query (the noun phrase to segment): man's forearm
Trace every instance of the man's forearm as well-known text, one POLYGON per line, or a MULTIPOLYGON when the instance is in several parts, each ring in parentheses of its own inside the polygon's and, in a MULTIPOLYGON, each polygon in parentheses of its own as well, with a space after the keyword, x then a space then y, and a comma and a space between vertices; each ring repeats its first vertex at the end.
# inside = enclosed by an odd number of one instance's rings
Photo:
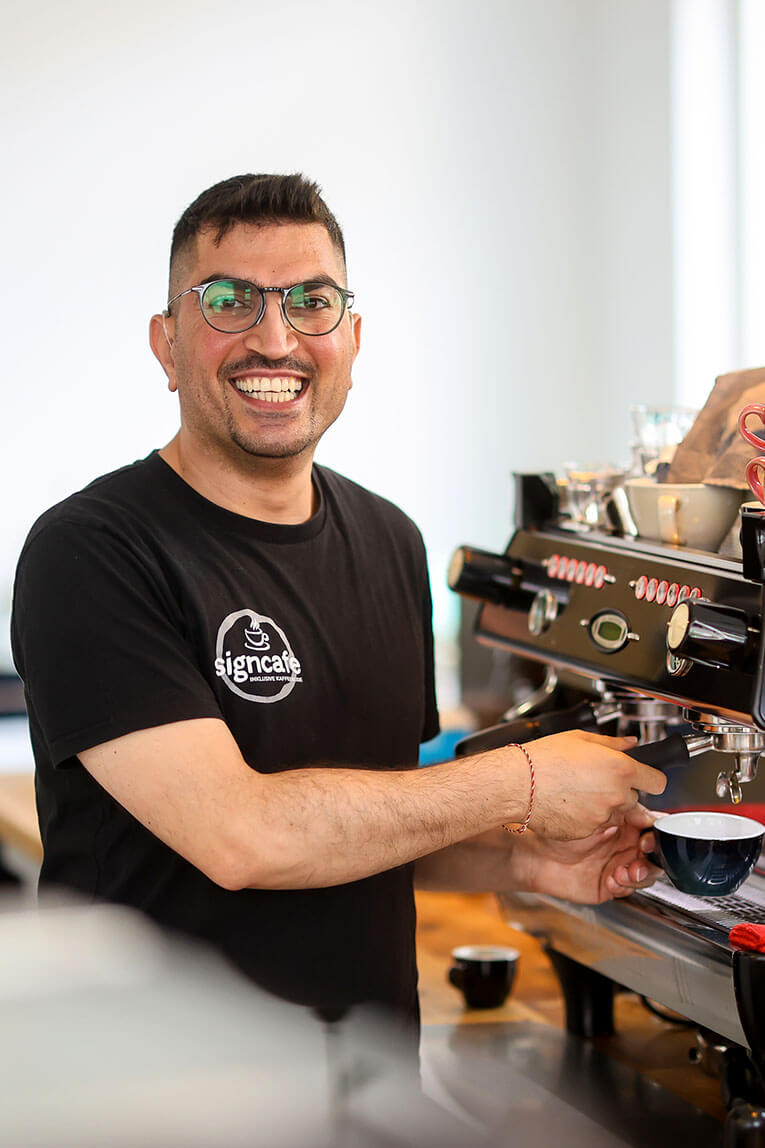
MULTIPOLYGON (((269 825, 261 856, 257 858, 254 881, 243 871, 237 883, 280 888, 306 888, 338 884, 359 879, 435 853, 461 848, 457 843, 487 832, 502 822, 522 819, 529 800, 525 761, 505 752, 500 763, 492 753, 420 770, 385 772, 338 769, 304 769, 269 775, 258 779, 263 809, 259 820, 269 825)), ((251 838, 244 822, 240 823, 243 833, 251 838)))
POLYGON ((418 859, 415 869, 415 882, 418 888, 436 891, 471 892, 485 892, 508 891, 519 888, 517 857, 523 846, 519 839, 501 829, 489 831, 418 859))
POLYGON ((531 892, 587 904, 597 904, 614 897, 626 896, 652 882, 660 871, 648 863, 646 854, 655 846, 650 831, 655 816, 640 805, 625 814, 623 822, 603 828, 584 839, 565 841, 546 840, 532 831, 513 837, 493 831, 455 845, 420 860, 416 867, 416 883, 423 888, 470 892, 531 892))
POLYGON ((505 749, 423 769, 384 771, 321 766, 264 774, 247 766, 224 723, 214 719, 201 719, 136 732, 82 753, 80 759, 96 780, 142 824, 216 883, 228 888, 310 888, 342 884, 387 870, 477 834, 508 819, 523 818, 528 801, 529 782, 526 764, 520 752, 505 749))
MULTIPOLYGON (((224 888, 309 888, 348 883, 423 857, 525 817, 530 800, 530 771, 525 755, 510 746, 420 770, 374 771, 359 768, 306 768, 263 774, 248 766, 225 724, 217 719, 197 719, 135 732, 80 753, 80 759, 98 783, 158 838, 224 888)), ((661 793, 665 781, 660 773, 619 753, 631 743, 594 734, 565 733, 533 742, 536 782, 531 826, 542 836, 565 840, 582 837, 635 804, 638 788, 661 793)), ((499 853, 486 871, 498 880, 499 853)))

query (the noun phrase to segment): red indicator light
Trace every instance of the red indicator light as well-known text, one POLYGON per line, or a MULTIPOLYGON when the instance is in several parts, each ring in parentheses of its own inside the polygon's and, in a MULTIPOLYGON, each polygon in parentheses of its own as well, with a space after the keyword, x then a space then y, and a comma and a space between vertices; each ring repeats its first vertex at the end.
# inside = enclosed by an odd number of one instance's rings
POLYGON ((606 567, 603 565, 599 565, 596 569, 594 579, 594 586, 598 589, 602 588, 605 582, 607 571, 606 567))
POLYGON ((645 597, 648 583, 648 580, 646 576, 640 576, 635 586, 635 590, 634 590, 636 599, 641 600, 645 597))
POLYGON ((680 586, 676 583, 672 583, 668 589, 666 601, 668 606, 673 606, 677 603, 680 592, 680 586))
POLYGON ((669 584, 665 579, 659 582, 656 593, 656 603, 663 605, 666 601, 669 588, 669 584))
POLYGON ((587 566, 585 578, 585 584, 588 586, 592 586, 594 582, 596 573, 596 565, 590 562, 587 566))
POLYGON ((650 602, 654 602, 659 584, 657 578, 651 578, 648 583, 646 593, 646 600, 650 602))

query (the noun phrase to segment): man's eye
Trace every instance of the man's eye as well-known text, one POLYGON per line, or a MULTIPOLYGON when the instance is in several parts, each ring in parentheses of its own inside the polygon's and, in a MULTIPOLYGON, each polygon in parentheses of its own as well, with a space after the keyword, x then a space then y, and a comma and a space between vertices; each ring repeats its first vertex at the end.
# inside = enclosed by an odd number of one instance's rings
POLYGON ((245 286, 227 284, 223 286, 213 285, 206 291, 204 299, 205 305, 211 312, 218 314, 245 309, 252 309, 252 289, 245 286))
POLYGON ((301 287, 289 296, 289 303, 292 308, 303 311, 316 311, 325 309, 333 306, 334 291, 315 289, 308 290, 301 287))

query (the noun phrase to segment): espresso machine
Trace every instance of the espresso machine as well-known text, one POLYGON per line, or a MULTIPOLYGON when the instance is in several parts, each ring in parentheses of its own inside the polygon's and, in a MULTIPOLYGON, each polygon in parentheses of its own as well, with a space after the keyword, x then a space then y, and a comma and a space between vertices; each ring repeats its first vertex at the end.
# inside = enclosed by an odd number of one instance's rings
MULTIPOLYGON (((458 756, 576 728, 617 735, 637 733, 642 741, 632 754, 660 769, 691 768, 698 755, 715 753, 718 770, 709 805, 742 803, 765 748, 765 643, 762 639, 765 568, 765 509, 745 505, 740 511, 742 560, 646 540, 623 528, 618 519, 585 529, 566 515, 559 485, 552 474, 515 475, 515 530, 502 555, 462 545, 451 560, 448 582, 454 591, 480 602, 475 627, 477 641, 543 665, 545 678, 536 698, 546 702, 542 712, 528 712, 466 737, 457 747, 458 756), (577 684, 582 695, 564 709, 549 709, 559 680, 577 684)), ((585 1038, 613 1032, 613 992, 626 988, 697 1025, 699 1059, 715 1049, 724 1098, 731 1109, 744 1102, 765 1121, 765 954, 735 949, 728 932, 737 921, 765 923, 765 858, 734 895, 701 899, 682 894, 663 877, 649 888, 599 906, 584 906, 537 894, 499 894, 506 921, 541 938, 562 986, 568 1032, 585 1038)))

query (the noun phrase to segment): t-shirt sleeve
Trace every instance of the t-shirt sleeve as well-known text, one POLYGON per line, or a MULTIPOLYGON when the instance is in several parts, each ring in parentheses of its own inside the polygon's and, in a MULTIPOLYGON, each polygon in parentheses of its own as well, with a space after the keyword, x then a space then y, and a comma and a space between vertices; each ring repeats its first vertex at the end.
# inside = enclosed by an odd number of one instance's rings
POLYGON ((53 763, 62 764, 82 750, 136 730, 194 718, 222 716, 213 691, 196 664, 179 609, 165 577, 152 556, 114 531, 66 521, 43 526, 31 537, 20 558, 14 591, 12 637, 15 663, 25 685, 28 708, 46 740, 53 763))

